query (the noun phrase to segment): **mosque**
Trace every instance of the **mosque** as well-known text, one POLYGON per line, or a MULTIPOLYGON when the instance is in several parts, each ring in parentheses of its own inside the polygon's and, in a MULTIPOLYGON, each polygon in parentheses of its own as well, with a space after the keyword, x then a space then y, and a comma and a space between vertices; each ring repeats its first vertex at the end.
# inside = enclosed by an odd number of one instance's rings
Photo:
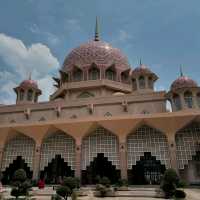
POLYGON ((162 175, 166 169, 171 168, 175 169, 181 177, 191 184, 200 184, 200 88, 194 80, 182 74, 172 83, 168 91, 154 91, 154 85, 159 77, 150 68, 142 63, 137 67, 130 66, 127 58, 120 50, 101 40, 99 36, 98 23, 96 21, 95 35, 94 39, 75 48, 67 55, 57 77, 53 77, 56 90, 49 98, 49 102, 38 102, 38 98, 42 93, 36 82, 30 78, 21 82, 14 90, 16 94, 16 105, 0 105, 0 169, 4 175, 3 183, 7 184, 11 181, 14 171, 20 168, 25 169, 29 178, 37 180, 41 177, 45 178, 46 183, 57 183, 65 176, 75 176, 81 179, 82 184, 95 184, 98 177, 107 176, 113 183, 120 179, 126 179, 132 184, 158 184, 162 175), (167 110, 166 101, 171 103, 172 111, 167 110))

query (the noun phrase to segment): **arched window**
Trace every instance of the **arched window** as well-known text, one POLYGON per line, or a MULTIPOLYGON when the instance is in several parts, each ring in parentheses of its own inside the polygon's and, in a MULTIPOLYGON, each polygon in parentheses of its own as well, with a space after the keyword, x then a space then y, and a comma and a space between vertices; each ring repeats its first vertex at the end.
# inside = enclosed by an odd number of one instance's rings
POLYGON ((76 69, 75 71, 74 69, 73 76, 73 80, 76 81, 82 81, 83 77, 83 74, 81 70, 80 69, 76 69))
POLYGON ((121 80, 123 83, 127 83, 128 81, 128 77, 129 79, 128 73, 123 73, 122 71, 121 76, 121 80))
POLYGON ((196 98, 197 100, 197 104, 200 109, 200 93, 198 93, 196 98))
POLYGON ((100 74, 99 69, 93 67, 93 69, 92 67, 89 71, 89 80, 96 80, 100 79, 100 74))
POLYGON ((184 94, 184 98, 186 105, 188 108, 192 108, 193 106, 193 99, 192 92, 188 91, 187 90, 184 94))
POLYGON ((27 100, 30 101, 32 101, 33 95, 33 90, 28 90, 27 100))
POLYGON ((133 91, 137 90, 137 84, 135 79, 132 79, 132 87, 133 91))
POLYGON ((22 88, 19 93, 19 98, 21 102, 24 98, 24 90, 22 88))
POLYGON ((139 87, 140 89, 144 89, 145 87, 145 78, 142 76, 140 76, 139 79, 139 87))
POLYGON ((181 100, 179 95, 178 94, 174 94, 173 97, 174 104, 176 108, 176 110, 181 110, 182 106, 181 108, 181 100))
POLYGON ((109 68, 106 72, 106 79, 112 80, 116 80, 115 79, 116 74, 114 70, 110 69, 109 68))
POLYGON ((153 89, 153 81, 152 77, 148 77, 148 85, 150 89, 153 89))

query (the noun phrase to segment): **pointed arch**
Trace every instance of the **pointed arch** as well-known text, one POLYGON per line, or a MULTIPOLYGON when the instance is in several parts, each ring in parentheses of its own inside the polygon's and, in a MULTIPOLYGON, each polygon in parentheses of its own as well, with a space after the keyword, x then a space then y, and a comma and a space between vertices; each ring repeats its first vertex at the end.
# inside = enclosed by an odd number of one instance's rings
POLYGON ((90 67, 88 71, 88 75, 89 75, 88 79, 91 80, 96 80, 100 79, 100 71, 96 64, 94 62, 90 67))
POLYGON ((116 166, 116 169, 120 169, 119 160, 119 143, 118 138, 117 136, 101 126, 98 126, 94 131, 90 132, 90 134, 85 136, 82 141, 82 170, 86 170, 87 166, 89 166, 92 161, 97 157, 98 153, 103 153, 105 158, 106 157, 107 157, 109 162, 110 160, 112 163, 112 165, 116 166))
POLYGON ((193 108, 193 96, 191 91, 188 91, 184 92, 184 97, 185 103, 188 108, 193 108))
POLYGON ((133 165, 136 165, 136 162, 140 160, 141 156, 144 156, 145 151, 146 152, 150 152, 152 156, 155 156, 157 160, 160 160, 162 164, 166 166, 166 168, 170 168, 169 149, 166 135, 160 131, 145 124, 143 124, 134 131, 127 136, 127 147, 128 161, 127 159, 128 170, 131 170, 133 165))
POLYGON ((105 74, 106 79, 114 81, 116 81, 117 76, 117 72, 115 66, 116 65, 112 65, 106 69, 105 74))
POLYGON ((57 131, 48 132, 43 139, 43 141, 41 147, 41 155, 40 170, 43 171, 54 158, 55 160, 55 157, 60 155, 63 160, 71 167, 71 171, 75 169, 75 141, 73 137, 59 130, 55 130, 57 131))
POLYGON ((78 68, 80 67, 74 66, 73 65, 72 72, 72 80, 75 81, 82 81, 83 79, 83 73, 82 69, 78 68))
POLYGON ((178 131, 175 136, 176 146, 177 156, 178 168, 182 170, 188 165, 189 160, 192 160, 192 156, 195 156, 198 151, 200 151, 200 147, 198 142, 200 141, 200 123, 194 120, 193 121, 189 123, 189 124, 178 131))
POLYGON ((13 163, 13 161, 17 159, 17 157, 21 157, 30 169, 32 172, 33 168, 33 161, 35 149, 35 141, 30 137, 21 133, 17 132, 16 133, 10 134, 8 138, 7 139, 4 149, 3 155, 2 166, 2 171, 5 171, 9 166, 9 165, 13 163))

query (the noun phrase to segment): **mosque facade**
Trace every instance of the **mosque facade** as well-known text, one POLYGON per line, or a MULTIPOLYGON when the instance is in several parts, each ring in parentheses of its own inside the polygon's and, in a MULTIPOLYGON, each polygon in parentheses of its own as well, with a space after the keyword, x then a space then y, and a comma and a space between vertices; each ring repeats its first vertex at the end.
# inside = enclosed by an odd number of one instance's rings
POLYGON ((75 48, 67 55, 57 77, 53 77, 56 90, 49 98, 49 102, 38 102, 38 98, 42 93, 36 81, 30 78, 21 82, 14 90, 16 94, 16 105, 0 105, 0 168, 4 175, 3 182, 9 184, 15 170, 21 168, 25 169, 29 178, 36 180, 43 177, 47 183, 57 183, 65 176, 72 176, 79 177, 83 184, 95 184, 98 177, 107 176, 113 183, 121 179, 126 179, 133 184, 157 184, 165 170, 169 168, 174 168, 181 177, 191 184, 200 184, 200 88, 194 80, 182 74, 171 84, 169 91, 154 91, 154 85, 158 77, 150 68, 142 63, 137 67, 130 66, 127 58, 120 50, 101 40, 98 31, 97 23, 94 39, 75 48), (167 110, 166 105, 167 100, 171 103, 172 111, 167 110))

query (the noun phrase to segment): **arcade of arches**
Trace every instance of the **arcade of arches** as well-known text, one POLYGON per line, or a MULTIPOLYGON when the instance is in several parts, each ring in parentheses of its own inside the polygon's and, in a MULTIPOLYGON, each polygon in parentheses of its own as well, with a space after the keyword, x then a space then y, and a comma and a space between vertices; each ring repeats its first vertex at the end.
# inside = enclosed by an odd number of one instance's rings
POLYGON ((89 133, 77 141, 77 139, 61 131, 57 131, 46 134, 42 140, 40 146, 30 137, 18 132, 6 140, 1 158, 1 170, 4 175, 3 183, 9 183, 12 178, 14 171, 19 168, 24 168, 30 178, 37 179, 40 177, 44 177, 47 183, 57 183, 61 181, 64 176, 77 176, 81 178, 83 184, 92 184, 96 183, 98 177, 107 176, 113 183, 122 178, 127 178, 131 184, 158 184, 162 175, 167 168, 173 168, 177 169, 181 176, 191 183, 200 182, 200 176, 199 172, 200 162, 200 144, 196 141, 200 141, 200 124, 193 122, 180 130, 175 134, 174 143, 172 145, 165 133, 147 125, 142 125, 128 134, 122 143, 120 137, 103 127, 99 126, 89 133), (175 155, 176 162, 173 161, 175 155))

